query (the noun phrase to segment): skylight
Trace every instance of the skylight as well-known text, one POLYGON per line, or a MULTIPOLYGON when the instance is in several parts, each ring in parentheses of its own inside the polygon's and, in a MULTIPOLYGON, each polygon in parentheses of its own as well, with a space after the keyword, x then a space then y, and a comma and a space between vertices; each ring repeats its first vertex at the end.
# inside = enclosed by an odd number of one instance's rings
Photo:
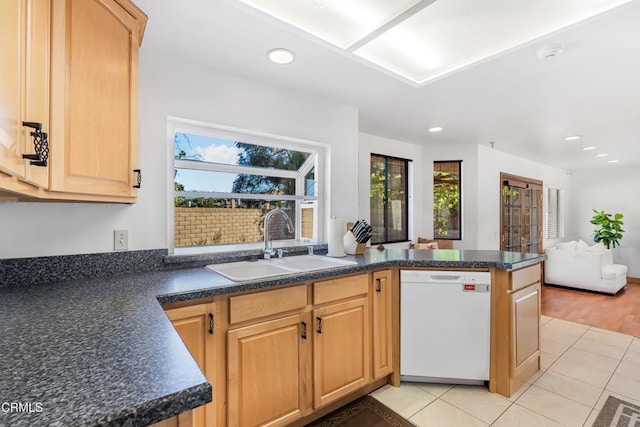
POLYGON ((450 73, 495 56, 626 3, 632 0, 540 0, 534 1, 514 0, 325 0, 238 0, 338 47, 350 55, 354 55, 414 85, 421 85, 450 73))
POLYGON ((389 20, 413 5, 420 2, 420 0, 279 0, 239 0, 242 2, 341 48, 345 49, 375 30, 389 20))

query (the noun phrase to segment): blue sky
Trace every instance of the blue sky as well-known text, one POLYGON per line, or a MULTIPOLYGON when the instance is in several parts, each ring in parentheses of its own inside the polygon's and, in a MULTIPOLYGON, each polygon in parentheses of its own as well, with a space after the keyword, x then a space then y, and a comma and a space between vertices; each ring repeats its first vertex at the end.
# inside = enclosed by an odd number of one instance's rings
MULTIPOLYGON (((230 164, 237 164, 238 154, 242 151, 235 147, 234 141, 233 141, 188 134, 189 144, 185 138, 178 136, 179 147, 186 152, 186 158, 191 158, 198 154, 202 160, 219 163, 230 164)), ((179 169, 175 179, 176 182, 184 185, 186 191, 208 191, 231 192, 233 182, 238 174, 215 172, 216 173, 200 171, 179 169)))

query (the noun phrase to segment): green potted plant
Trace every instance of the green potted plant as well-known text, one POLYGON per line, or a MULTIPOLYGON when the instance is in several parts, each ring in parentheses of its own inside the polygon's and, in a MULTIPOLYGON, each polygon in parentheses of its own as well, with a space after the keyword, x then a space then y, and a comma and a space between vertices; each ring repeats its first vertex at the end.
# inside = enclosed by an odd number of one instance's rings
POLYGON ((623 236, 622 233, 625 231, 620 227, 624 224, 621 220, 624 214, 618 213, 612 215, 604 212, 593 209, 594 215, 590 222, 599 227, 594 232, 594 241, 597 243, 602 242, 609 250, 612 244, 614 248, 620 245, 620 241, 623 236))

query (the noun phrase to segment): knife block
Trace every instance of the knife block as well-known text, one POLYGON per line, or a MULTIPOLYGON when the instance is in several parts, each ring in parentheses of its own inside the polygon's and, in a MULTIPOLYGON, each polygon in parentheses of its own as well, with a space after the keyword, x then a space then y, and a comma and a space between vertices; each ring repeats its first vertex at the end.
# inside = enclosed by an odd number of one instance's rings
POLYGON ((350 230, 353 226, 353 222, 348 222, 346 225, 347 231, 344 237, 343 241, 344 245, 345 253, 351 255, 362 255, 366 247, 366 243, 358 243, 354 235, 350 230))

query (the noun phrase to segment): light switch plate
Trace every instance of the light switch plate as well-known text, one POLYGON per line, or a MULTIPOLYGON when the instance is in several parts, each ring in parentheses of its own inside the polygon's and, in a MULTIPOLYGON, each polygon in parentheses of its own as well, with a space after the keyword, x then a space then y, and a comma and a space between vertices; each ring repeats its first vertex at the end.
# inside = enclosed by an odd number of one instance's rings
POLYGON ((128 250, 128 230, 114 230, 114 251, 124 251, 128 250))

